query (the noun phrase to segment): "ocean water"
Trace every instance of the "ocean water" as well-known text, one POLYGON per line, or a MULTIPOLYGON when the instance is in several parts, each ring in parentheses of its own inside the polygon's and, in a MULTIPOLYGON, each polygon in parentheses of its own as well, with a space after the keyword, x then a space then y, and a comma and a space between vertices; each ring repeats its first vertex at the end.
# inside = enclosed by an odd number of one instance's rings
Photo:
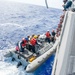
POLYGON ((0 1, 0 74, 3 75, 50 75, 52 70, 53 61, 54 59, 54 55, 51 56, 46 62, 41 65, 38 69, 31 73, 26 73, 22 66, 18 68, 16 68, 17 62, 15 61, 16 62, 11 62, 11 58, 4 58, 4 53, 8 51, 8 49, 15 47, 16 42, 20 40, 24 37, 27 37, 28 35, 37 34, 42 34, 46 32, 48 30, 50 30, 51 33, 52 29, 56 29, 60 19, 60 17, 62 14, 62 10, 53 8, 48 8, 48 9, 45 7, 33 5, 30 5, 22 3, 8 2, 6 2, 0 1))

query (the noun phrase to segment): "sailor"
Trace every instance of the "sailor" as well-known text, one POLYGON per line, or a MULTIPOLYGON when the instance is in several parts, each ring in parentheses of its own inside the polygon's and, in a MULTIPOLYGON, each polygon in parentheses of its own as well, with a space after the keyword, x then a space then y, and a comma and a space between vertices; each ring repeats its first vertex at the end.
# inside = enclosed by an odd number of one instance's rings
POLYGON ((63 18, 60 18, 60 22, 63 22, 63 18))
POLYGON ((59 17, 63 19, 64 19, 65 14, 64 16, 64 14, 59 17))
POLYGON ((28 43, 26 45, 26 50, 27 48, 30 52, 31 51, 31 47, 30 40, 34 37, 34 33, 32 36, 27 36, 28 40, 28 43))
POLYGON ((22 38, 21 45, 20 43, 21 47, 21 50, 19 51, 24 52, 24 48, 26 47, 27 42, 28 42, 26 38, 22 38))
POLYGON ((60 36, 61 31, 61 27, 60 29, 58 28, 57 27, 56 32, 57 37, 60 36))
POLYGON ((60 22, 58 25, 58 30, 60 31, 62 27, 62 24, 60 22))
POLYGON ((70 0, 66 2, 67 3, 63 5, 64 11, 66 11, 70 6, 71 8, 72 2, 71 0, 70 0))
POLYGON ((59 32, 59 28, 57 26, 56 31, 57 34, 59 32))
POLYGON ((52 31, 52 36, 55 37, 55 33, 56 35, 54 28, 52 31))
POLYGON ((69 0, 63 0, 64 4, 69 0))
POLYGON ((17 42, 16 47, 16 51, 19 51, 19 42, 17 42))
POLYGON ((48 31, 50 30, 48 30, 45 35, 46 35, 46 37, 45 41, 49 43, 50 43, 51 39, 50 41, 51 36, 50 32, 48 31))
POLYGON ((56 32, 55 39, 56 41, 59 37, 59 34, 57 33, 56 32))
POLYGON ((53 28, 51 35, 52 33, 51 41, 54 42, 55 42, 55 37, 56 33, 54 29, 53 28))
POLYGON ((36 43, 37 45, 37 39, 36 41, 37 37, 38 36, 34 36, 30 41, 31 49, 34 53, 36 53, 35 48, 36 43))

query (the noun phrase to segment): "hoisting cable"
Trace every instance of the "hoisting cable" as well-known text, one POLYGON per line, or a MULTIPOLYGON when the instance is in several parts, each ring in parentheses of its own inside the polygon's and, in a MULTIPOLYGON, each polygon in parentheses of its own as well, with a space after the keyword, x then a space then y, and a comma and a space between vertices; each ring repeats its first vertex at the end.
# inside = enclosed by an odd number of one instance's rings
POLYGON ((48 5, 47 0, 45 0, 46 7, 48 8, 48 5))

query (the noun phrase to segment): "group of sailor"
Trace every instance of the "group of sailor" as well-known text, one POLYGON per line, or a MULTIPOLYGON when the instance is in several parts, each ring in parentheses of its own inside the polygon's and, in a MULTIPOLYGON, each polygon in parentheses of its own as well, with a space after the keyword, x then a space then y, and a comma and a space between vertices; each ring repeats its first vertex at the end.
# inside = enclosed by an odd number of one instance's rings
MULTIPOLYGON (((42 41, 41 43, 40 36, 42 35, 34 35, 30 36, 27 36, 27 38, 22 38, 22 40, 17 43, 16 46, 16 51, 24 52, 25 47, 27 49, 29 49, 27 50, 34 52, 32 53, 36 53, 35 48, 36 45, 38 45, 42 46, 42 41)), ((55 40, 55 36, 56 34, 55 30, 52 30, 52 33, 49 32, 49 29, 44 35, 44 42, 49 42, 47 43, 53 42, 54 44, 55 40)))
MULTIPOLYGON (((41 42, 40 37, 42 35, 33 35, 31 36, 27 36, 27 38, 22 38, 22 40, 17 43, 16 46, 16 51, 23 52, 24 52, 25 47, 27 49, 29 49, 27 50, 34 52, 32 53, 36 53, 35 48, 36 45, 38 45, 42 46, 42 43, 38 41, 40 40, 41 42)), ((44 39, 45 37, 44 42, 48 42, 48 43, 52 42, 55 43, 55 41, 60 35, 61 30, 62 26, 62 23, 64 18, 64 14, 60 16, 60 21, 56 29, 56 31, 53 29, 51 33, 50 32, 48 29, 47 31, 44 35, 44 39)))
POLYGON ((17 43, 16 48, 17 51, 24 52, 24 49, 27 48, 30 50, 33 50, 34 54, 35 52, 35 46, 37 42, 37 37, 38 39, 39 35, 35 36, 37 35, 32 35, 31 37, 29 36, 26 38, 22 38, 22 40, 21 41, 17 43))
POLYGON ((45 37, 46 35, 45 41, 49 43, 52 42, 54 43, 55 41, 55 35, 56 33, 54 29, 53 29, 51 33, 50 34, 49 30, 46 32, 45 37))

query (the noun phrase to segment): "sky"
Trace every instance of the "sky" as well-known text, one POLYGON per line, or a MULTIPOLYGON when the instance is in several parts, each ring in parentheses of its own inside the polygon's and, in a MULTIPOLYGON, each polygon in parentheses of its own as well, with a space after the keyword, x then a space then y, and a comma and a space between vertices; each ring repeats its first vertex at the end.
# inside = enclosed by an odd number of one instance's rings
MULTIPOLYGON (((46 4, 45 4, 45 0, 4 0, 4 1, 15 1, 15 2, 22 2, 22 3, 27 3, 27 4, 42 5, 42 6, 46 6, 46 4)), ((59 8, 59 9, 62 9, 62 5, 63 5, 63 0, 47 0, 47 2, 49 7, 53 7, 53 8, 59 8)), ((3 1, 3 0, 2 0, 3 1)))

